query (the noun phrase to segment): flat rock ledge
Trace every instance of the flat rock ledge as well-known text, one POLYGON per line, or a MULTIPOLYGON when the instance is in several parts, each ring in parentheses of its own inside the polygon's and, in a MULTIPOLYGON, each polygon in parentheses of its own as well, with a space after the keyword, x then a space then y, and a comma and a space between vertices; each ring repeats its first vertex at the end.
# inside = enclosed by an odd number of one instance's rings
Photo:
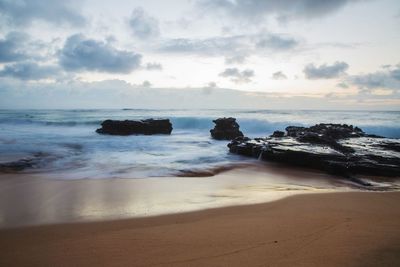
MULTIPOLYGON (((279 162, 291 165, 317 169, 333 174, 351 178, 358 174, 377 176, 400 177, 400 140, 385 138, 379 136, 366 134, 360 128, 344 124, 318 124, 311 127, 304 127, 290 126, 286 128, 286 132, 276 131, 269 137, 251 139, 246 137, 239 137, 230 142, 228 145, 230 152, 267 161, 279 162)), ((361 180, 356 182, 363 183, 361 180)))
POLYGON ((171 123, 169 119, 148 119, 144 120, 107 120, 103 121, 101 125, 102 127, 95 131, 100 134, 117 135, 143 135, 166 134, 171 134, 173 128, 171 123))

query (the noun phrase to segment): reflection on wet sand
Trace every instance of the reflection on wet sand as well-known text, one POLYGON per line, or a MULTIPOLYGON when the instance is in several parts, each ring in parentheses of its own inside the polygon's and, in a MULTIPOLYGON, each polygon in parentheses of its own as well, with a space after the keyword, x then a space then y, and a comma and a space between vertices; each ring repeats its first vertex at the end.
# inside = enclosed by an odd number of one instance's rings
POLYGON ((270 201, 282 198, 289 195, 304 193, 342 191, 352 190, 348 186, 341 184, 331 176, 321 173, 303 170, 289 169, 271 164, 262 167, 255 166, 227 171, 211 177, 170 177, 135 179, 94 179, 72 180, 59 180, 54 177, 27 175, 2 175, 0 181, 0 227, 13 227, 26 225, 114 219, 155 215, 189 211, 226 206, 257 203, 270 201))

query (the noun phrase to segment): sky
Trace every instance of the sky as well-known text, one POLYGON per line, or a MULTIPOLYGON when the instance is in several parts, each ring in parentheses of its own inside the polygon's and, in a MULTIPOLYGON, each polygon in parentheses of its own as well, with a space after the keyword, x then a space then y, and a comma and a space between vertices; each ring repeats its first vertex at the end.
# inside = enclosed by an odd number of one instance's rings
POLYGON ((114 1, 76 0, 66 1, 44 0, 0 0, 0 108, 235 108, 292 109, 400 110, 400 0, 176 0, 114 1))

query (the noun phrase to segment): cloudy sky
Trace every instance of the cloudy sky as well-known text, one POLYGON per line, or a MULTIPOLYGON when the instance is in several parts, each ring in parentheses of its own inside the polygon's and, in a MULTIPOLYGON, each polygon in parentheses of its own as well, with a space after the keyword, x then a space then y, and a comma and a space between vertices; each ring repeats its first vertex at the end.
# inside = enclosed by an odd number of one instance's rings
POLYGON ((358 109, 383 109, 398 110, 400 106, 400 0, 390 0, 184 0, 106 1, 4 0, 0 0, 0 108, 207 108, 358 109))

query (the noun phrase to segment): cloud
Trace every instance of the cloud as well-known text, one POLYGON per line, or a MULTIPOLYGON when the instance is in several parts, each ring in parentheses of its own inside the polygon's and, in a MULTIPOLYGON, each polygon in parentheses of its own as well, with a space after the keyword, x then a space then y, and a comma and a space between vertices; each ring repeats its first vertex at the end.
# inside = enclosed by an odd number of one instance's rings
POLYGON ((389 78, 388 74, 383 72, 377 72, 368 74, 360 75, 355 75, 349 78, 350 82, 351 83, 358 86, 358 87, 366 89, 380 88, 385 87, 386 80, 389 78))
POLYGON ((236 35, 220 37, 214 37, 199 39, 180 38, 174 39, 168 39, 161 43, 158 49, 159 51, 169 53, 187 53, 210 56, 225 56, 231 60, 226 63, 232 63, 236 61, 244 60, 246 56, 253 53, 276 52, 280 52, 289 51, 295 48, 299 45, 299 41, 293 38, 283 34, 260 32, 261 33, 246 35, 236 35))
POLYGON ((400 81, 400 65, 399 63, 396 67, 396 69, 390 71, 390 77, 396 80, 400 81))
POLYGON ((207 85, 203 87, 202 92, 204 93, 202 94, 208 95, 212 94, 215 90, 216 88, 217 90, 218 86, 216 82, 210 81, 212 82, 207 83, 207 85))
POLYGON ((246 44, 243 39, 243 36, 232 36, 230 37, 214 37, 202 39, 195 39, 183 38, 169 39, 162 43, 159 49, 161 52, 174 53, 190 53, 204 55, 213 55, 222 53, 238 51, 242 49, 246 44))
POLYGON ((132 52, 123 50, 119 50, 107 43, 86 38, 80 34, 76 34, 69 37, 66 41, 63 48, 58 53, 60 65, 69 71, 78 71, 82 70, 103 72, 116 73, 128 73, 140 67, 142 55, 132 52))
POLYGON ((150 63, 147 63, 145 66, 146 70, 153 71, 153 70, 157 71, 161 71, 163 68, 162 64, 154 62, 150 63))
POLYGON ((400 63, 394 67, 383 69, 385 70, 370 73, 350 76, 346 79, 346 83, 354 85, 365 92, 370 92, 375 89, 389 89, 400 90, 400 63))
POLYGON ((279 20, 283 21, 295 19, 310 19, 323 16, 334 12, 342 8, 346 5, 352 2, 358 2, 358 0, 337 0, 333 1, 317 0, 246 0, 242 1, 238 0, 198 0, 197 4, 203 12, 218 14, 223 13, 236 19, 243 19, 251 21, 258 20, 271 16, 277 17, 279 20))
POLYGON ((2 63, 18 61, 26 59, 28 56, 26 53, 26 49, 23 45, 26 43, 29 38, 28 35, 20 32, 10 32, 4 37, 5 38, 0 40, 0 62, 2 63))
POLYGON ((307 79, 327 79, 336 78, 341 76, 344 75, 349 66, 347 63, 343 62, 338 62, 338 61, 330 65, 325 64, 318 66, 313 65, 315 64, 309 64, 305 67, 303 71, 305 74, 307 79))
POLYGON ((25 26, 35 20, 39 20, 54 24, 69 24, 75 26, 81 26, 85 24, 86 20, 79 12, 77 9, 77 4, 80 1, 65 1, 43 0, 0 0, 0 17, 7 22, 14 25, 25 26))
POLYGON ((142 39, 147 39, 157 37, 160 35, 159 23, 157 19, 148 15, 144 10, 143 8, 139 7, 134 9, 128 22, 132 32, 134 36, 139 38, 142 39))
POLYGON ((0 72, 0 77, 10 77, 19 79, 24 80, 38 80, 50 78, 53 78, 58 75, 60 70, 57 66, 49 65, 39 65, 33 62, 25 62, 21 63, 15 63, 10 65, 6 65, 0 72))
POLYGON ((213 82, 209 82, 206 87, 209 88, 217 88, 217 83, 212 81, 213 82))
POLYGON ((272 74, 272 79, 277 80, 286 80, 287 78, 287 76, 281 71, 279 71, 272 74))
POLYGON ((244 64, 246 61, 246 56, 244 55, 234 55, 232 56, 226 57, 225 60, 225 64, 229 64, 227 65, 234 64, 244 64))
POLYGON ((349 86, 346 82, 342 81, 344 82, 339 82, 336 86, 340 88, 346 89, 350 87, 349 86))
POLYGON ((49 42, 38 40, 33 40, 30 35, 24 32, 15 31, 11 31, 4 36, 0 41, 0 63, 4 63, 17 62, 31 60, 43 60, 48 59, 53 56, 54 52, 53 50, 54 46, 53 41, 49 42))
POLYGON ((142 85, 144 88, 148 88, 152 87, 152 83, 147 80, 143 81, 142 85))
POLYGON ((275 34, 267 34, 266 36, 262 36, 258 42, 257 41, 257 46, 261 48, 271 48, 275 50, 288 50, 292 49, 298 45, 298 41, 293 38, 286 36, 282 36, 275 34))
POLYGON ((375 109, 398 110, 400 100, 399 96, 371 95, 337 96, 333 95, 328 97, 311 95, 288 95, 284 93, 274 93, 248 92, 223 88, 204 89, 204 87, 198 88, 143 88, 143 84, 132 84, 119 80, 108 80, 97 82, 88 82, 74 81, 58 83, 38 82, 31 83, 13 79, 1 78, 0 83, 0 108, 53 108, 57 109, 64 108, 111 108, 182 109, 266 109, 282 109, 282 107, 289 107, 293 109, 339 109, 375 109))
POLYGON ((250 78, 254 77, 254 71, 250 69, 248 69, 241 71, 239 69, 235 68, 226 68, 223 72, 218 75, 222 77, 227 77, 231 78, 232 81, 239 84, 242 83, 247 83, 251 82, 251 79, 250 78))

